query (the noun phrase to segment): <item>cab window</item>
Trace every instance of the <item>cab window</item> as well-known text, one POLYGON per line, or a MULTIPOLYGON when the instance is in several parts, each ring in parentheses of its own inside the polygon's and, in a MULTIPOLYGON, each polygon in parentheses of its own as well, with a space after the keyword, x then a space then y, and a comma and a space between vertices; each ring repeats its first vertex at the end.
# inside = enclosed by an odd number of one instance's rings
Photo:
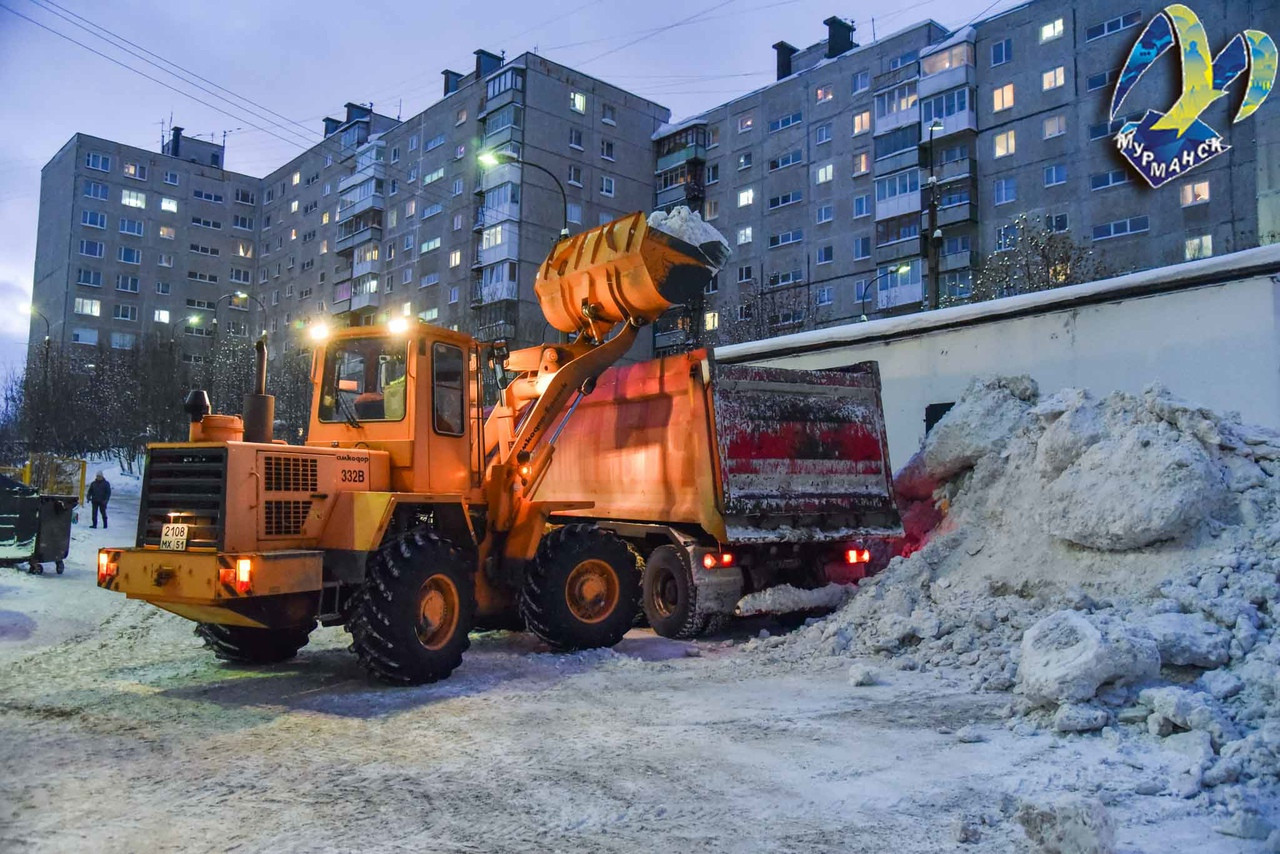
POLYGON ((406 372, 407 344, 403 339, 373 338, 358 338, 332 342, 327 350, 318 413, 321 422, 401 421, 406 414, 406 372))
POLYGON ((434 428, 438 434, 460 436, 464 431, 464 416, 463 351, 458 347, 437 343, 433 346, 433 378, 434 428))

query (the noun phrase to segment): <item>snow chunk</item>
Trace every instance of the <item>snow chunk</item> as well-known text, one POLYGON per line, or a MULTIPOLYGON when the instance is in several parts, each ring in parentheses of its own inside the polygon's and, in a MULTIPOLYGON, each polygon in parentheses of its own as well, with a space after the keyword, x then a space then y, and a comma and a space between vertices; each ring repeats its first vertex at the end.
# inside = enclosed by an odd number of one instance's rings
POLYGON ((746 595, 736 604, 735 615, 746 616, 769 613, 787 613, 809 610, 830 610, 843 605, 856 588, 851 585, 831 584, 815 589, 802 589, 785 584, 746 595))
POLYGON ((1021 424, 1039 392, 1035 382, 1028 377, 1020 377, 973 380, 961 399, 931 430, 921 451, 926 472, 934 479, 946 479, 973 467, 977 461, 1002 446, 1021 424))
POLYGON ((1215 668, 1227 663, 1232 635, 1199 614, 1163 613, 1147 618, 1142 625, 1154 637, 1163 664, 1215 668))
POLYGON ((1017 819, 1037 851, 1043 854, 1112 854, 1115 850, 1115 828, 1109 813, 1098 799, 1067 796, 1046 807, 1024 804, 1017 814, 1017 819))
POLYGON ((700 246, 705 243, 718 242, 728 247, 730 242, 716 229, 703 221, 700 215, 685 206, 678 206, 669 213, 661 211, 653 211, 648 218, 649 227, 663 232, 695 246, 700 246))
POLYGON ((1103 684, 1138 681, 1158 675, 1160 660, 1155 643, 1151 639, 1130 635, 1124 626, 1106 622, 1096 625, 1078 612, 1063 610, 1042 619, 1026 631, 1022 640, 1019 681, 1023 694, 1036 703, 1082 702, 1091 699, 1103 684))

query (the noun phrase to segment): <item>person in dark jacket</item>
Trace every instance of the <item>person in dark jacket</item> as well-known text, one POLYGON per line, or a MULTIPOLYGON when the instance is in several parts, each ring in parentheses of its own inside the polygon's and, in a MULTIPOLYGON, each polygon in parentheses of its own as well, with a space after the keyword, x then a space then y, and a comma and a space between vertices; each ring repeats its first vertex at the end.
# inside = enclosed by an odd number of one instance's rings
POLYGON ((92 528, 97 528, 98 515, 101 513, 103 530, 108 529, 107 507, 111 494, 111 485, 105 478, 102 472, 99 472, 87 490, 87 497, 92 507, 92 528))

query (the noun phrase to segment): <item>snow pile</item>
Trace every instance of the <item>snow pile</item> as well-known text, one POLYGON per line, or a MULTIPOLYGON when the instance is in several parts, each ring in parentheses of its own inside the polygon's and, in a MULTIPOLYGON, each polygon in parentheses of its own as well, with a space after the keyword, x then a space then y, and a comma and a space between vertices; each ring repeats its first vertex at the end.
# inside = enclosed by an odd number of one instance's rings
POLYGON ((1083 733, 1126 724, 1129 736, 1158 739, 1189 769, 1169 787, 1188 796, 1225 783, 1254 780, 1258 786, 1280 779, 1280 634, 1275 633, 1280 567, 1280 434, 1193 406, 1154 386, 1139 395, 1115 393, 1101 400, 1074 388, 1045 398, 1027 377, 975 381, 899 476, 896 484, 909 533, 924 545, 861 584, 856 595, 834 615, 786 637, 751 643, 766 656, 790 661, 815 656, 877 656, 899 669, 964 668, 975 690, 1012 691, 1011 725, 1083 733))
POLYGON ((700 215, 685 206, 678 206, 668 213, 661 211, 653 211, 648 218, 649 227, 663 232, 698 247, 708 243, 719 243, 729 248, 729 241, 712 226, 704 222, 700 215))

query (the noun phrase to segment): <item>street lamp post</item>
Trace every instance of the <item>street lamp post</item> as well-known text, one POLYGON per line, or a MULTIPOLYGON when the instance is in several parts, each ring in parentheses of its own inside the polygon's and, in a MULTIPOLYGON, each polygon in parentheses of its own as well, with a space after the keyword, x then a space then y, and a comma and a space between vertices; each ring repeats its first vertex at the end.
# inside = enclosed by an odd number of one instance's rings
POLYGON ((508 151, 495 150, 485 152, 479 155, 479 162, 488 167, 492 167, 503 164, 516 163, 533 168, 546 174, 555 184, 560 194, 562 202, 562 227, 559 234, 561 239, 569 236, 568 220, 567 195, 563 185, 556 175, 544 167, 530 161, 524 160, 517 155, 508 151))
POLYGON ((926 237, 926 251, 928 278, 926 309, 930 310, 939 308, 940 298, 938 239, 942 236, 938 223, 938 204, 937 181, 935 171, 935 158, 934 135, 945 128, 939 119, 934 119, 929 126, 929 151, 930 165, 928 183, 929 192, 928 219, 928 233, 926 237))
MULTIPOLYGON (((263 320, 265 324, 265 315, 267 311, 265 304, 257 297, 244 291, 234 291, 222 295, 214 302, 212 310, 213 314, 211 321, 211 325, 216 335, 218 322, 217 313, 218 306, 223 300, 232 299, 248 300, 251 299, 258 305, 264 316, 263 320)), ((262 336, 266 336, 265 327, 262 332, 262 336)))
POLYGON ((47 385, 48 377, 50 355, 51 339, 51 325, 47 317, 32 305, 27 304, 22 307, 22 313, 32 316, 35 316, 42 320, 46 328, 46 332, 43 342, 43 355, 42 359, 43 363, 42 370, 45 385, 47 385))
POLYGON ((903 275, 910 273, 911 269, 911 264, 902 264, 895 268, 886 270, 882 273, 877 274, 865 287, 860 303, 861 314, 859 322, 864 322, 868 320, 865 310, 867 295, 872 291, 874 286, 879 280, 892 273, 903 275))

